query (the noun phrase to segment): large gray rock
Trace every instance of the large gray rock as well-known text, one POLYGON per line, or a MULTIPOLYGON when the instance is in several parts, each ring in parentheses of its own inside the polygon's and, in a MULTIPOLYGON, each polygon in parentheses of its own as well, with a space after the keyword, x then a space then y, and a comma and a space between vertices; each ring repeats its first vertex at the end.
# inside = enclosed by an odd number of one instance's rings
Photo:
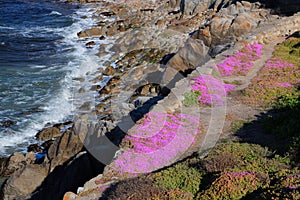
POLYGON ((212 9, 219 10, 223 7, 228 5, 233 1, 231 0, 181 0, 181 11, 182 11, 184 15, 192 15, 206 11, 208 9, 212 9))
POLYGON ((47 127, 49 128, 45 128, 40 131, 36 134, 36 139, 39 140, 44 140, 42 141, 50 140, 54 137, 60 136, 60 132, 59 128, 55 127, 47 127))
MULTIPOLYGON (((79 138, 79 134, 74 132, 74 130, 66 130, 61 137, 57 138, 51 145, 48 150, 47 155, 43 162, 40 164, 34 164, 35 160, 34 153, 31 152, 24 155, 17 153, 14 154, 9 158, 7 166, 4 172, 6 174, 13 173, 8 180, 4 185, 2 191, 3 195, 3 199, 7 200, 14 199, 25 199, 31 196, 31 194, 37 190, 45 180, 45 178, 51 174, 53 178, 51 184, 55 184, 56 181, 61 181, 61 173, 55 173, 60 167, 64 166, 77 154, 82 150, 83 144, 79 138)), ((76 177, 76 173, 72 174, 76 177)))
MULTIPOLYGON (((168 87, 173 87, 169 84, 175 77, 175 76, 181 73, 185 73, 189 70, 195 69, 195 68, 199 66, 205 62, 209 59, 208 54, 209 49, 203 42, 203 41, 195 39, 188 39, 184 47, 181 48, 175 55, 175 56, 170 59, 166 66, 166 69, 162 78, 162 82, 161 85, 164 86, 169 85, 168 87)), ((183 78, 182 74, 181 77, 183 78)))
POLYGON ((47 169, 42 166, 33 164, 29 164, 14 173, 7 181, 2 189, 3 195, 1 199, 6 200, 19 200, 28 199, 33 191, 39 186, 40 186, 44 179, 47 175, 47 169))
POLYGON ((54 141, 54 142, 50 147, 47 154, 47 157, 50 162, 51 166, 50 168, 50 172, 53 171, 56 166, 61 165, 62 165, 71 158, 81 151, 83 147, 83 143, 80 139, 79 134, 76 133, 72 130, 66 130, 60 138, 54 141))
POLYGON ((7 159, 3 159, 2 163, 0 160, 1 166, 0 175, 6 177, 12 174, 19 169, 23 168, 26 164, 30 164, 34 163, 35 160, 34 153, 31 152, 24 155, 20 153, 17 152, 13 154, 7 159))
POLYGON ((93 157, 89 155, 85 152, 80 153, 66 165, 56 168, 53 172, 48 175, 41 185, 41 189, 34 193, 31 197, 32 200, 48 200, 63 199, 64 192, 71 191, 76 192, 78 186, 82 186, 86 181, 92 178, 97 174, 102 172, 104 167, 101 163, 97 163, 93 157))
POLYGON ((265 21, 267 21, 269 16, 269 11, 263 9, 259 9, 256 4, 250 4, 247 2, 238 3, 230 5, 228 8, 224 8, 212 18, 209 22, 205 27, 201 27, 199 30, 194 33, 193 38, 202 40, 208 46, 213 46, 221 44, 229 43, 234 40, 238 37, 250 32, 255 29, 261 24, 265 21))

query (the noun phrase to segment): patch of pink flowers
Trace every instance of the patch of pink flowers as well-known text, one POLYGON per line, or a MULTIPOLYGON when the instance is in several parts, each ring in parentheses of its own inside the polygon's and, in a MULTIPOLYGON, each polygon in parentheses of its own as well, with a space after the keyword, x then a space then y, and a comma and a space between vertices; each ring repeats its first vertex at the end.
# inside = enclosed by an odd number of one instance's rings
POLYGON ((282 83, 277 83, 277 86, 284 87, 292 87, 293 85, 287 82, 280 82, 282 83))
POLYGON ((128 136, 126 136, 122 142, 126 143, 130 143, 129 147, 125 148, 125 150, 113 163, 116 168, 122 173, 128 172, 131 173, 148 173, 163 167, 169 165, 178 159, 194 142, 197 135, 201 133, 199 129, 199 118, 183 114, 171 114, 150 112, 138 123, 129 131, 128 136), (152 127, 160 127, 159 129, 152 127))
POLYGON ((252 104, 261 105, 266 105, 275 103, 278 98, 287 94, 291 94, 298 90, 296 86, 300 83, 300 71, 299 67, 285 61, 278 59, 274 58, 267 61, 265 65, 260 72, 258 76, 252 79, 252 83, 246 91, 245 93, 246 97, 246 101, 252 104))
POLYGON ((196 82, 190 86, 195 91, 197 91, 201 93, 198 97, 199 102, 206 104, 220 106, 224 105, 226 95, 231 91, 234 89, 235 85, 231 84, 226 84, 210 75, 201 75, 200 77, 192 79, 196 82))
POLYGON ((215 67, 218 69, 222 76, 244 75, 246 75, 251 67, 255 64, 252 63, 259 58, 261 57, 261 51, 263 47, 263 45, 256 43, 252 44, 250 44, 246 46, 240 51, 233 55, 227 58, 221 63, 220 63, 215 67))

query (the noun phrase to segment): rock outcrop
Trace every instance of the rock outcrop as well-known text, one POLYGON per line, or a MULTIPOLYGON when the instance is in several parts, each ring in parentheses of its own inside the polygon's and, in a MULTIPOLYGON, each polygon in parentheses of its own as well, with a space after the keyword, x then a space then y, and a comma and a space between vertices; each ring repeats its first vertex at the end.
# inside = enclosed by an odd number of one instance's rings
MULTIPOLYGON (((42 162, 36 163, 37 161, 33 152, 30 152, 25 155, 18 153, 13 154, 8 160, 3 175, 8 175, 12 174, 7 181, 3 187, 3 199, 25 199, 31 196, 32 193, 39 188, 46 177, 53 173, 58 166, 64 166, 71 159, 82 150, 83 146, 78 133, 76 133, 72 130, 66 130, 59 138, 52 143, 47 151, 46 155, 40 154, 42 156, 46 156, 42 162)), ((60 181, 59 176, 55 176, 56 181, 60 181)))
POLYGON ((236 4, 231 4, 228 8, 224 8, 213 17, 205 26, 201 27, 198 31, 193 34, 193 38, 201 39, 205 44, 209 46, 213 46, 230 42, 235 41, 237 37, 241 36, 259 27, 259 26, 263 26, 264 22, 267 22, 271 20, 270 18, 275 18, 269 15, 269 11, 264 9, 260 9, 260 4, 251 4, 247 2, 238 3, 236 4))
POLYGON ((55 127, 48 127, 50 128, 45 128, 40 131, 36 134, 36 139, 39 140, 45 141, 47 140, 51 140, 52 138, 60 136, 60 132, 59 128, 55 127))
POLYGON ((3 197, 4 200, 9 199, 18 199, 18 200, 31 198, 30 197, 32 192, 34 191, 40 186, 44 179, 47 175, 47 170, 45 167, 38 165, 29 164, 16 171, 7 181, 4 186, 3 189, 4 196, 3 197))
POLYGON ((170 59, 166 66, 165 72, 164 72, 161 85, 166 87, 170 89, 174 86, 177 81, 184 77, 184 74, 187 73, 192 70, 204 63, 209 59, 208 53, 209 49, 201 40, 195 39, 188 39, 184 47, 183 47, 177 52, 175 56, 170 59), (178 73, 181 76, 176 79, 175 77, 178 73))
POLYGON ((181 9, 183 14, 186 15, 193 15, 209 10, 207 9, 212 9, 217 11, 224 7, 228 6, 229 4, 233 2, 233 0, 181 0, 181 9))

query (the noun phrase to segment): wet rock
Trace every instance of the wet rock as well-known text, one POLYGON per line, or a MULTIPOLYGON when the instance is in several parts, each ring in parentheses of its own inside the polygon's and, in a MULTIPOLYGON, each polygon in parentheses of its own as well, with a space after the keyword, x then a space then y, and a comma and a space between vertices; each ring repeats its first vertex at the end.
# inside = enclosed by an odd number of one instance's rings
POLYGON ((42 153, 43 151, 43 149, 37 144, 32 144, 27 147, 27 152, 31 152, 38 153, 36 152, 42 153))
POLYGON ((120 83, 121 81, 120 77, 118 76, 114 76, 116 77, 112 77, 108 82, 107 85, 110 86, 114 86, 120 83))
POLYGON ((84 82, 86 80, 83 78, 73 78, 73 80, 81 82, 84 82))
POLYGON ((79 108, 79 110, 86 111, 90 110, 91 104, 91 102, 86 102, 82 104, 79 108))
POLYGON ((99 37, 100 40, 105 40, 106 38, 106 37, 102 35, 102 36, 99 37))
POLYGON ((99 85, 93 85, 90 89, 90 90, 95 91, 97 91, 101 89, 101 86, 99 85))
POLYGON ((103 80, 103 76, 101 75, 98 76, 91 80, 92 83, 97 83, 102 81, 103 80))
MULTIPOLYGON (((77 134, 72 130, 66 130, 59 138, 52 142, 46 143, 50 146, 48 150, 45 158, 43 159, 41 164, 34 164, 35 160, 35 154, 32 152, 27 153, 25 156, 19 153, 15 153, 9 158, 7 166, 5 170, 4 175, 9 175, 13 173, 9 178, 3 187, 2 191, 3 195, 3 199, 7 200, 14 199, 28 199, 34 191, 36 191, 39 186, 44 182, 50 181, 50 185, 56 185, 57 182, 64 180, 68 182, 70 180, 75 182, 78 176, 78 171, 66 171, 69 175, 67 180, 60 177, 67 173, 63 170, 58 173, 51 174, 52 179, 49 181, 47 175, 59 166, 63 166, 65 164, 77 154, 82 150, 83 146, 78 134, 77 134)), ((53 197, 54 195, 49 196, 48 192, 48 199, 53 197)), ((56 170, 64 169, 60 167, 56 170)), ((82 167, 79 171, 83 171, 82 167)), ((80 162, 81 166, 86 166, 81 164, 80 162)), ((61 188, 61 185, 57 186, 61 188)), ((64 183, 69 186, 66 182, 64 183)), ((59 199, 55 197, 54 199, 59 199)), ((93 170, 88 169, 89 171, 93 170)))
POLYGON ((6 168, 8 162, 8 158, 0 158, 0 175, 1 177, 4 172, 6 168))
POLYGON ((110 76, 111 76, 115 73, 115 69, 111 66, 109 66, 104 70, 103 75, 110 76))
POLYGON ((44 150, 47 151, 53 143, 55 141, 53 140, 50 140, 46 141, 40 146, 43 147, 44 150))
POLYGON ((15 124, 15 122, 11 120, 5 120, 7 121, 3 121, 1 124, 1 126, 5 127, 9 127, 15 124))
POLYGON ((101 104, 97 104, 95 107, 95 111, 96 110, 100 112, 103 112, 105 110, 106 104, 104 103, 99 103, 101 104))
POLYGON ((83 87, 79 89, 78 92, 79 94, 83 94, 85 91, 85 89, 83 87))
POLYGON ((94 46, 95 46, 96 43, 93 41, 89 41, 91 42, 86 43, 86 47, 90 48, 94 46))
POLYGON ((100 28, 94 27, 83 31, 81 31, 78 33, 77 34, 78 37, 80 38, 87 37, 98 36, 102 35, 102 30, 100 28))
POLYGON ((114 15, 116 14, 112 11, 104 11, 106 12, 102 12, 99 14, 107 17, 109 17, 114 15))
POLYGON ((102 95, 106 95, 110 93, 111 92, 111 88, 110 87, 106 85, 107 86, 105 86, 101 89, 99 93, 102 95))
POLYGON ((48 127, 50 128, 45 128, 38 132, 35 137, 36 137, 37 140, 44 140, 42 141, 50 140, 55 137, 61 136, 59 135, 61 134, 59 128, 55 127, 48 127))

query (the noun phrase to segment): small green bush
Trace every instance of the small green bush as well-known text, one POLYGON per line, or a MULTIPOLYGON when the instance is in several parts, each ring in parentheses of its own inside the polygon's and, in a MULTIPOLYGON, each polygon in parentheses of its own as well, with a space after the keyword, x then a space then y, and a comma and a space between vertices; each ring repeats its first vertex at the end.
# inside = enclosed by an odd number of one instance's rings
POLYGON ((293 93, 291 94, 287 94, 283 96, 278 99, 278 102, 276 106, 277 109, 295 109, 299 108, 300 102, 300 97, 298 93, 293 93))
MULTIPOLYGON (((271 159, 273 153, 266 148, 264 148, 259 145, 244 143, 239 143, 231 142, 229 143, 221 144, 217 146, 209 153, 205 159, 203 159, 202 164, 205 170, 209 172, 220 172, 229 169, 236 172, 243 171, 262 172, 266 173, 278 171, 284 165, 280 161, 278 157, 271 159)), ((285 159, 284 163, 288 162, 285 159)))
POLYGON ((209 200, 213 199, 216 200, 220 199, 224 200, 229 199, 240 199, 250 193, 261 187, 261 186, 265 184, 265 180, 261 178, 261 175, 258 176, 258 175, 252 172, 225 172, 220 175, 211 185, 208 189, 203 192, 198 194, 198 199, 209 200))
POLYGON ((170 167, 155 174, 154 181, 155 185, 159 187, 161 187, 168 190, 175 189, 179 189, 181 192, 190 193, 194 195, 198 192, 202 177, 203 173, 195 168, 191 167, 186 163, 179 163, 174 166, 170 167))
POLYGON ((300 171, 298 170, 290 170, 284 169, 286 170, 280 170, 279 172, 275 173, 273 177, 272 178, 270 187, 266 188, 259 196, 258 199, 296 199, 300 199, 300 171))
POLYGON ((198 98, 201 94, 201 92, 197 91, 191 91, 189 92, 184 94, 184 99, 183 103, 186 107, 190 107, 198 104, 199 102, 198 98))

